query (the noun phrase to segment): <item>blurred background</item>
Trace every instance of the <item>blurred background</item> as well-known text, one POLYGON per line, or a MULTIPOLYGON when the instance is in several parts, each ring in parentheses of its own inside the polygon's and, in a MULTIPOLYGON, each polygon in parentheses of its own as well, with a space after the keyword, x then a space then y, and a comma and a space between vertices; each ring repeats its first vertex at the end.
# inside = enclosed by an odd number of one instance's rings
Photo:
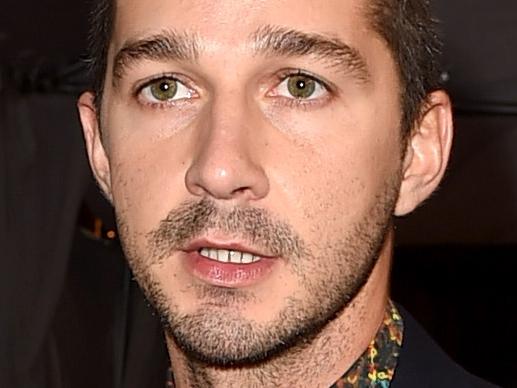
MULTIPOLYGON (((0 16, 0 259, 0 387, 162 387, 168 360, 158 321, 133 282, 118 243, 111 210, 94 185, 86 161, 75 105, 76 97, 88 84, 82 61, 86 45, 88 2, 84 0, 3 1, 0 16)), ((435 13, 441 21, 445 44, 444 75, 455 106, 456 138, 450 167, 441 189, 423 206, 408 217, 397 220, 397 242, 392 284, 393 298, 411 311, 446 351, 469 371, 504 387, 517 387, 515 354, 517 321, 515 296, 517 249, 517 2, 510 0, 434 0, 435 13)))

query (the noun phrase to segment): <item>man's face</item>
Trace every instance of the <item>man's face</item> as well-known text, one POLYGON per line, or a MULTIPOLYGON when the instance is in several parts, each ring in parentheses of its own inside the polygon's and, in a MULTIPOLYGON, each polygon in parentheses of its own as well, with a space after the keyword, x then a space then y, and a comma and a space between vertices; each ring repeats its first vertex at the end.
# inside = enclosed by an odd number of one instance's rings
POLYGON ((115 207, 123 246, 139 283, 165 320, 168 332, 180 347, 194 356, 220 365, 261 359, 291 345, 301 336, 316 332, 353 298, 367 279, 381 249, 386 243, 386 234, 400 185, 401 156, 399 91, 394 62, 385 44, 371 29, 359 0, 263 0, 259 1, 169 0, 119 0, 101 113, 101 125, 109 168, 109 190, 115 207))

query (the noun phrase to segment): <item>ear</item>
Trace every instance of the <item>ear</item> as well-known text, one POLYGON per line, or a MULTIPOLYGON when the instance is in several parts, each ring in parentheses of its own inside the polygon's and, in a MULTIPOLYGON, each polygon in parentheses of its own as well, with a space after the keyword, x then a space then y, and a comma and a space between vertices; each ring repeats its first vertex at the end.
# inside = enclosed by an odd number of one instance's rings
POLYGON ((427 198, 437 187, 443 177, 448 161, 452 143, 453 133, 452 111, 450 99, 446 92, 441 90, 433 92, 429 95, 423 109, 420 119, 413 129, 407 142, 407 147, 403 164, 403 176, 398 199, 395 209, 395 215, 400 216, 407 214, 413 210, 427 198))
POLYGON ((96 180, 103 193, 110 202, 112 201, 111 188, 111 181, 109 160, 102 139, 94 94, 91 92, 84 92, 78 99, 77 105, 82 126, 89 162, 96 180))

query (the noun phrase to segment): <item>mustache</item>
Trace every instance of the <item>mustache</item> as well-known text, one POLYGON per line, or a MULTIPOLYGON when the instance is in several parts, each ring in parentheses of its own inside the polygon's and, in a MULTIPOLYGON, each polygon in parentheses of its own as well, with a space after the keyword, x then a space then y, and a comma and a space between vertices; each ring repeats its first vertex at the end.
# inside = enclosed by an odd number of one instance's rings
POLYGON ((277 220, 264 209, 249 207, 236 207, 229 210, 218 207, 212 200, 204 198, 198 201, 187 201, 169 212, 165 218, 160 221, 158 226, 147 234, 148 246, 153 262, 160 262, 170 255, 174 250, 180 250, 194 239, 211 230, 221 231, 230 236, 242 239, 260 251, 265 251, 274 256, 292 259, 303 256, 305 252, 304 244, 301 238, 287 223, 277 220))

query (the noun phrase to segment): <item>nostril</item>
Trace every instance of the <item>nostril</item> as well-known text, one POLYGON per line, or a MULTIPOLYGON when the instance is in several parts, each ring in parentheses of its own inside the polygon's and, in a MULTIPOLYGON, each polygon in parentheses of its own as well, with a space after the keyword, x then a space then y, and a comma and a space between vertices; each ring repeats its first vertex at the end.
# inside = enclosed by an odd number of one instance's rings
POLYGON ((238 188, 234 190, 233 190, 232 194, 235 195, 239 195, 247 193, 245 192, 252 189, 252 188, 243 186, 243 187, 238 188))

